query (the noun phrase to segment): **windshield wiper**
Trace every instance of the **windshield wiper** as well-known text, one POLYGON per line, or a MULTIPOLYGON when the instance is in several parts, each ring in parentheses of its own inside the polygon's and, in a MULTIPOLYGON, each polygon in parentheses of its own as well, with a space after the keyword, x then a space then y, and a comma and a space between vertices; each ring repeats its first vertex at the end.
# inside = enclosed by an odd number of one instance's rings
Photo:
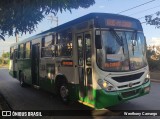
POLYGON ((124 55, 124 47, 122 35, 121 38, 116 32, 114 29, 110 29, 110 33, 114 36, 117 38, 115 38, 117 43, 121 46, 122 46, 123 53, 124 55))
POLYGON ((123 40, 122 39, 124 38, 120 37, 119 36, 114 29, 110 29, 110 33, 114 36, 116 37, 116 39, 117 43, 121 46, 123 46, 123 40))
POLYGON ((135 49, 134 46, 136 46, 136 44, 137 32, 135 31, 132 36, 131 38, 132 48, 132 52, 134 56, 135 49))

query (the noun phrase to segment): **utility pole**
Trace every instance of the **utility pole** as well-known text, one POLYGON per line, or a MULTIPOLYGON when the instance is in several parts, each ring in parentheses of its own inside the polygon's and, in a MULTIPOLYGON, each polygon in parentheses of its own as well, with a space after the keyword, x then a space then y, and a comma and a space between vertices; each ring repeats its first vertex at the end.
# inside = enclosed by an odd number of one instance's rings
POLYGON ((17 32, 16 35, 16 43, 19 41, 17 32))
POLYGON ((48 21, 49 19, 51 22, 51 24, 54 20, 56 23, 58 27, 58 17, 52 15, 47 17, 49 17, 48 21))

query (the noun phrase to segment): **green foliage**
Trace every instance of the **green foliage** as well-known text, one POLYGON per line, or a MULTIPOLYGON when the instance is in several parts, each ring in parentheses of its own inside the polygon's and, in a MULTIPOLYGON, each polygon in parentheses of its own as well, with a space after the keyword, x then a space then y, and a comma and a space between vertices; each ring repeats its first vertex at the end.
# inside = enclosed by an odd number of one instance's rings
POLYGON ((0 64, 2 64, 2 59, 0 57, 0 64))
POLYGON ((9 63, 9 59, 10 53, 8 52, 5 53, 3 53, 1 58, 0 56, 0 65, 8 65, 9 63))
POLYGON ((32 33, 36 28, 39 22, 42 21, 43 18, 50 13, 53 13, 55 16, 60 10, 60 12, 68 10, 70 11, 73 9, 78 9, 79 7, 86 8, 87 8, 94 4, 96 2, 93 0, 1 0, 0 3, 0 36, 2 36, 2 37, 6 35, 10 36, 19 33, 17 34, 22 34, 27 32, 32 33))
POLYGON ((3 53, 2 56, 4 58, 9 58, 10 54, 9 52, 5 52, 7 53, 3 53))
POLYGON ((159 11, 155 13, 156 17, 154 19, 153 15, 155 14, 150 15, 146 15, 145 17, 146 23, 150 25, 154 25, 156 28, 160 28, 160 20, 159 15, 160 17, 160 11, 159 11))

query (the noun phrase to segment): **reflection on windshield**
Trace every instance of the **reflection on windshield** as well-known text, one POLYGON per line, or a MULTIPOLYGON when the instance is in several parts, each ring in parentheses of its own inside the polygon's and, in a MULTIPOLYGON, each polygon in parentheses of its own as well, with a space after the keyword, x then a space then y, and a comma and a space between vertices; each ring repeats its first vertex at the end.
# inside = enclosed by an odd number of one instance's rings
POLYGON ((101 69, 111 71, 126 71, 139 69, 145 66, 146 65, 145 52, 145 44, 144 37, 142 33, 137 33, 139 34, 135 35, 134 36, 135 32, 134 32, 114 31, 101 31, 102 45, 102 49, 97 49, 97 63, 101 69), (135 43, 133 44, 133 39, 135 43))

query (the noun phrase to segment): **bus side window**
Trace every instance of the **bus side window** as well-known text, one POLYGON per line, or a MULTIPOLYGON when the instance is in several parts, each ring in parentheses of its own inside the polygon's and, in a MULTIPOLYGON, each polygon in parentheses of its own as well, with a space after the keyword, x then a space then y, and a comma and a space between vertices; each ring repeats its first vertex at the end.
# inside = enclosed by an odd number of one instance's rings
POLYGON ((14 50, 13 58, 15 61, 16 63, 17 61, 17 49, 14 50))
POLYGON ((86 64, 90 66, 91 64, 91 38, 90 34, 87 34, 85 35, 86 47, 85 51, 86 49, 86 64))
POLYGON ((67 32, 63 32, 59 34, 58 37, 58 56, 71 56, 72 54, 72 34, 67 32))
POLYGON ((54 44, 55 40, 54 35, 49 35, 44 38, 42 38, 42 46, 41 53, 41 57, 50 57, 54 56, 55 52, 54 54, 55 50, 54 52, 55 49, 54 44))
POLYGON ((78 39, 78 64, 82 66, 83 64, 83 41, 82 36, 79 36, 78 39))
POLYGON ((14 50, 12 46, 10 49, 10 59, 13 59, 13 50, 14 50))
POLYGON ((51 48, 52 52, 52 56, 55 56, 55 41, 56 37, 53 33, 52 38, 51 48))
POLYGON ((23 52, 23 57, 26 58, 26 44, 25 42, 23 49, 24 53, 23 52))
POLYGON ((27 42, 25 45, 24 52, 24 57, 26 58, 30 58, 30 54, 31 50, 30 52, 31 48, 31 42, 27 42))
POLYGON ((18 58, 21 59, 23 58, 24 54, 24 44, 20 44, 18 47, 18 58))

